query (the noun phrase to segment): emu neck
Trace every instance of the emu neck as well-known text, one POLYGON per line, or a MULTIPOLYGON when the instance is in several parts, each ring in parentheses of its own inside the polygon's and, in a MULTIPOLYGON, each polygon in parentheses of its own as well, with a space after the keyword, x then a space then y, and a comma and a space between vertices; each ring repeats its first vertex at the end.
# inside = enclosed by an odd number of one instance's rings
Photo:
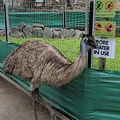
POLYGON ((86 46, 84 42, 82 42, 81 45, 80 52, 82 55, 86 55, 86 50, 87 52, 86 47, 86 46))
POLYGON ((86 47, 86 43, 85 45, 84 40, 82 40, 81 43, 80 49, 80 53, 78 57, 76 59, 74 63, 70 66, 68 71, 67 72, 69 71, 70 72, 69 77, 72 78, 73 78, 81 73, 85 67, 86 63, 86 54, 87 52, 86 47))
POLYGON ((66 79, 71 79, 71 80, 75 77, 79 75, 84 69, 86 64, 86 54, 82 55, 84 54, 82 53, 81 52, 73 64, 69 67, 68 71, 65 72, 68 72, 69 70, 69 77, 66 79))

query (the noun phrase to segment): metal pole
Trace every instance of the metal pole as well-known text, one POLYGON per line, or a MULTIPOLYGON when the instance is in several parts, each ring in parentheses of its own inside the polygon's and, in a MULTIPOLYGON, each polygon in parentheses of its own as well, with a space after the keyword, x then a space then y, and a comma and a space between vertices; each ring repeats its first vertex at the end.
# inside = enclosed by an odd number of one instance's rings
MULTIPOLYGON (((95 5, 96 1, 94 0, 95 1, 91 1, 90 4, 90 13, 89 26, 89 34, 94 36, 94 30, 95 16, 95 5)), ((91 49, 88 53, 88 68, 92 68, 93 66, 93 53, 91 49)))
MULTIPOLYGON (((93 0, 93 17, 92 30, 92 36, 95 36, 94 25, 95 27, 95 16, 96 4, 96 0, 93 0)), ((93 62, 94 50, 92 48, 91 53, 91 68, 93 68, 93 62)))
POLYGON ((85 34, 88 34, 88 6, 89 2, 90 1, 86 0, 86 4, 85 15, 85 34))
POLYGON ((66 0, 62 0, 62 4, 63 12, 63 28, 66 28, 66 0))
POLYGON ((96 4, 96 0, 94 0, 93 9, 93 20, 92 33, 93 37, 95 34, 94 35, 95 31, 94 33, 95 20, 95 16, 96 4))
POLYGON ((6 38, 6 42, 9 42, 9 24, 8 11, 8 0, 3 0, 4 9, 4 13, 5 25, 5 32, 6 38))

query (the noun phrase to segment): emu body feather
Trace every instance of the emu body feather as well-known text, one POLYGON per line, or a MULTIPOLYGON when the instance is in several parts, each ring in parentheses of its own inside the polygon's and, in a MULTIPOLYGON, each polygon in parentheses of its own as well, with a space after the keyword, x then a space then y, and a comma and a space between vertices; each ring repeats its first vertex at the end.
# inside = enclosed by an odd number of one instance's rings
POLYGON ((78 57, 74 63, 73 63, 64 57, 62 53, 61 53, 54 47, 45 42, 38 40, 33 40, 24 43, 18 48, 13 51, 6 59, 4 62, 4 68, 3 68, 6 73, 12 74, 18 76, 20 76, 22 79, 27 80, 34 84, 34 83, 38 83, 38 82, 52 85, 57 87, 60 86, 61 86, 69 82, 83 70, 86 62, 86 56, 81 54, 78 57))
MULTIPOLYGON (((76 59, 74 63, 73 63, 64 57, 64 55, 54 47, 45 42, 38 40, 39 41, 35 40, 29 41, 22 44, 16 49, 6 58, 4 62, 3 69, 6 72, 4 73, 12 74, 18 76, 20 76, 22 79, 30 81, 30 89, 32 92, 34 107, 35 120, 37 120, 36 105, 35 98, 36 94, 41 97, 40 93, 38 91, 38 87, 39 89, 41 83, 48 84, 57 87, 59 87, 71 81, 71 80, 82 72, 85 66, 86 62, 86 53, 91 49, 96 48, 96 44, 93 36, 87 35, 83 35, 81 42, 80 53, 76 59)), ((56 115, 52 113, 51 115, 52 115, 51 120, 54 120, 55 116, 56 115)))

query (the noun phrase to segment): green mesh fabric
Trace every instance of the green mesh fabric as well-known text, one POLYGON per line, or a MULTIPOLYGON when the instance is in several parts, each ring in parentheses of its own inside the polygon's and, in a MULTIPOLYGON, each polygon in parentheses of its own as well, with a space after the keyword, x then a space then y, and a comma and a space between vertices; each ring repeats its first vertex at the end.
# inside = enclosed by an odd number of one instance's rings
MULTIPOLYGON (((63 16, 62 12, 9 12, 9 21, 10 27, 17 26, 21 23, 19 22, 25 22, 27 24, 31 25, 35 23, 43 24, 44 26, 54 28, 62 28, 63 26, 63 16)), ((77 28, 79 29, 81 27, 85 27, 85 12, 66 12, 66 27, 69 28, 77 28)), ((120 11, 116 11, 115 18, 111 18, 110 21, 115 21, 116 23, 117 28, 120 28, 119 16, 120 12, 120 11)), ((4 21, 4 13, 0 13, 0 29, 1 29, 5 28, 4 21)), ((102 18, 96 18, 97 22, 98 21, 102 20, 102 18)))

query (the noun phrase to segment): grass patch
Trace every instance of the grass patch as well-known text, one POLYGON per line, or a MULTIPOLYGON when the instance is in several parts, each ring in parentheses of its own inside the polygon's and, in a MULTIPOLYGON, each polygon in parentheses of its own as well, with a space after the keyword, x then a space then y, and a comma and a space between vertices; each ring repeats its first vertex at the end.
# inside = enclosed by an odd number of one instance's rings
MULTIPOLYGON (((25 39, 21 38, 14 38, 10 37, 10 42, 18 44, 22 44, 22 43, 27 41, 30 40, 42 40, 54 46, 60 51, 64 54, 65 57, 69 59, 69 60, 73 62, 78 55, 80 50, 80 40, 73 38, 69 38, 68 40, 68 38, 61 40, 63 39, 52 39, 38 38, 23 38, 25 39)), ((1 40, 5 40, 5 37, 0 37, 1 40)))

